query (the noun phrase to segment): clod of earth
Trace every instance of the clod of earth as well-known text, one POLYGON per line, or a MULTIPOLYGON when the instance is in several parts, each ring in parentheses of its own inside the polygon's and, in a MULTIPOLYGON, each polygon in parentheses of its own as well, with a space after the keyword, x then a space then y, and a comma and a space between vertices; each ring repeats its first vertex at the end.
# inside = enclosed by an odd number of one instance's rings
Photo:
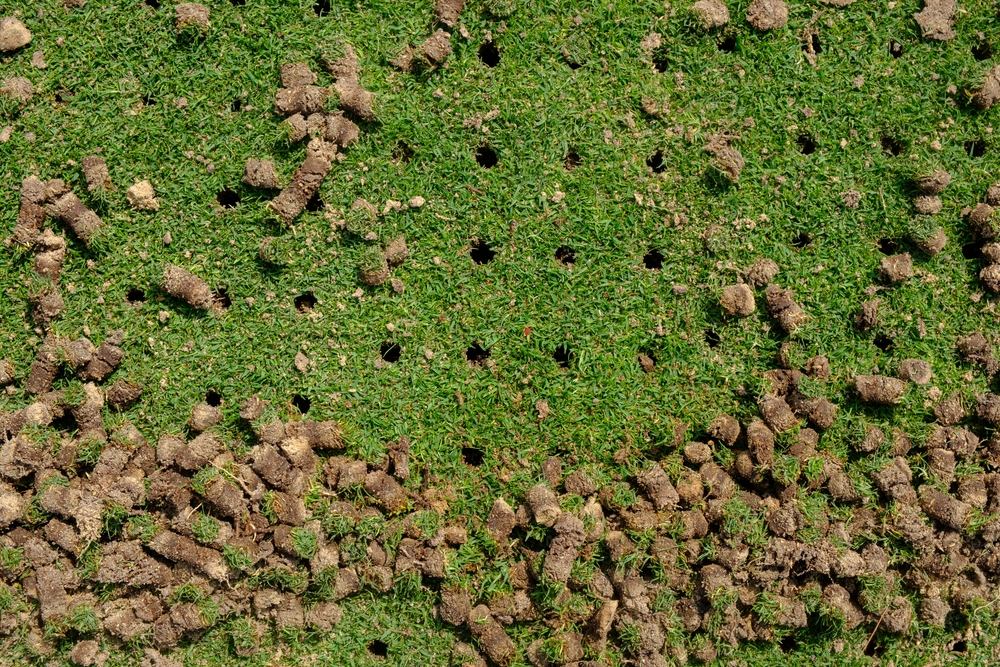
POLYGON ((992 206, 986 203, 980 203, 968 214, 968 222, 970 229, 976 238, 982 240, 991 240, 997 235, 992 220, 995 210, 992 206))
POLYGON ((743 317, 751 315, 755 311, 756 307, 753 293, 749 286, 745 284, 737 284, 725 287, 720 297, 720 301, 724 312, 727 316, 734 316, 743 317))
POLYGON ((142 210, 155 211, 159 209, 160 203, 155 195, 155 191, 151 183, 147 179, 136 183, 127 189, 126 195, 129 204, 135 208, 142 210))
POLYGON ((409 252, 406 244, 405 237, 400 236, 389 243, 386 247, 384 254, 387 262, 390 267, 396 267, 403 263, 406 259, 409 252))
POLYGON ((925 195, 935 195, 939 194, 948 187, 951 182, 951 175, 948 171, 942 170, 938 170, 929 175, 915 178, 914 183, 919 190, 925 195))
POLYGON ((914 18, 918 24, 925 38, 941 41, 951 40, 956 34, 953 28, 955 19, 955 14, 958 8, 956 0, 924 0, 924 7, 921 12, 914 14, 914 18))
POLYGON ((706 29, 712 29, 719 28, 726 25, 729 21, 730 16, 727 6, 720 0, 699 0, 692 5, 692 10, 706 29))
POLYGON ((0 86, 0 95, 8 97, 21 103, 22 105, 30 102, 35 93, 35 89, 32 83, 27 79, 23 77, 11 77, 4 79, 2 86, 0 86))
POLYGON ((451 53, 450 34, 443 30, 439 29, 426 40, 417 47, 415 56, 424 66, 432 69, 443 64, 451 53))
POLYGON ((182 31, 189 28, 195 29, 201 32, 207 32, 210 28, 210 10, 203 5, 196 3, 179 3, 175 9, 175 24, 178 31, 182 31))
POLYGON ((88 192, 94 192, 100 190, 111 192, 115 190, 115 186, 111 180, 106 162, 104 159, 98 156, 91 156, 81 159, 81 165, 87 185, 88 192))
POLYGON ((974 106, 982 110, 989 109, 1000 100, 1000 64, 991 70, 986 76, 983 84, 975 93, 971 101, 974 106))
POLYGON ((458 21, 466 0, 437 0, 434 12, 435 17, 437 20, 450 28, 454 28, 458 21))
POLYGON ((89 246, 97 235, 104 229, 105 223, 95 212, 86 207, 74 193, 70 192, 63 195, 46 207, 46 212, 53 217, 67 224, 80 240, 89 246))
POLYGON ((277 189, 280 187, 277 173, 273 162, 268 160, 259 160, 251 158, 247 160, 241 182, 248 186, 266 189, 277 189))
POLYGON ((316 84, 317 78, 306 63, 300 62, 295 63, 288 63, 281 66, 280 73, 281 80, 283 88, 299 88, 316 84))
POLYGON ((782 28, 786 26, 788 21, 788 8, 784 0, 753 0, 747 11, 747 22, 754 28, 761 31, 768 31, 782 28))
POLYGON ((32 34, 21 21, 13 17, 3 17, 0 21, 0 52, 10 52, 22 48, 31 42, 32 34))
POLYGON ((990 184, 985 197, 985 203, 991 206, 996 207, 1000 206, 1000 182, 990 184))
POLYGON ((910 279, 913 275, 913 264, 911 256, 908 252, 897 255, 887 256, 882 259, 879 269, 880 276, 883 281, 887 283, 899 283, 910 279))
POLYGON ((375 120, 376 115, 373 109, 374 95, 370 92, 364 89, 356 79, 346 78, 341 78, 333 85, 338 97, 339 104, 342 108, 363 120, 368 121, 375 120))
POLYGON ((909 381, 919 385, 924 385, 928 384, 933 376, 933 372, 931 364, 925 360, 915 359, 905 359, 899 363, 899 378, 905 381, 909 381))
POLYGON ((332 162, 336 154, 336 146, 321 139, 314 139, 308 145, 306 158, 301 167, 296 169, 288 186, 274 199, 268 205, 284 223, 291 224, 298 216, 317 192, 332 167, 332 162))
POLYGON ((297 114, 304 116, 323 112, 326 101, 330 94, 330 89, 313 85, 290 88, 281 88, 276 92, 274 104, 275 112, 281 115, 290 116, 297 114))
POLYGON ((786 332, 793 333, 809 318, 801 307, 795 301, 792 292, 772 283, 767 286, 765 293, 768 309, 771 314, 786 332))
POLYGON ((899 379, 880 375, 857 375, 854 381, 859 396, 864 402, 882 405, 894 405, 900 401, 906 389, 906 383, 899 379))
POLYGON ((745 165, 744 159, 740 152, 729 144, 730 137, 722 135, 715 135, 704 149, 715 157, 713 163, 733 183, 739 182, 739 177, 745 165))
POLYGON ((779 266, 772 260, 767 258, 763 258, 757 260, 744 271, 744 276, 752 285, 758 288, 766 286, 776 277, 779 272, 779 266))
POLYGON ((943 227, 937 227, 932 234, 913 237, 913 241, 923 252, 932 257, 941 252, 947 244, 948 239, 943 227))
POLYGON ((914 200, 914 209, 916 213, 923 215, 934 215, 940 212, 942 208, 942 201, 939 196, 927 195, 918 195, 914 200))
POLYGON ((194 274, 180 267, 172 265, 166 265, 163 276, 163 287, 170 295, 182 300, 196 308, 207 310, 213 305, 214 298, 213 291, 206 282, 194 274))

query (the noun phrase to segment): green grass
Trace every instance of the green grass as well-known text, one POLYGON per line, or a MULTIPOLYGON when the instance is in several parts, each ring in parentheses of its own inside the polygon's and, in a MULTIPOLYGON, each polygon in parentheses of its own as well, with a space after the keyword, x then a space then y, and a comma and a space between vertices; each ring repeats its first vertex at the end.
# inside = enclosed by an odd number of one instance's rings
MULTIPOLYGON (((931 419, 928 387, 914 387, 896 410, 858 405, 847 389, 855 372, 892 371, 901 359, 918 356, 934 363, 933 387, 970 398, 990 387, 986 377, 954 356, 957 336, 997 326, 991 299, 977 300, 979 263, 960 252, 970 239, 959 214, 1000 177, 993 134, 999 112, 970 113, 966 93, 996 60, 975 61, 976 32, 995 35, 995 6, 982 0, 965 3, 951 43, 924 41, 912 19, 920 1, 861 0, 839 11, 814 1, 792 4, 788 29, 756 34, 743 21, 749 0, 730 1, 732 53, 716 48, 719 36, 693 29, 687 3, 471 0, 461 19, 471 37, 454 36, 448 67, 413 75, 394 71, 387 60, 429 35, 430 1, 331 2, 330 14, 317 18, 307 0, 248 0, 243 6, 212 0, 212 29, 198 38, 173 33, 171 2, 156 10, 136 0, 90 0, 83 9, 63 10, 61 0, 15 0, 1 10, 18 13, 35 35, 30 48, 4 59, 4 74, 28 76, 39 92, 24 109, 0 108, 0 123, 16 129, 0 150, 0 229, 11 230, 17 215, 17 184, 27 174, 66 179, 109 223, 98 252, 71 238, 60 285, 68 308, 52 330, 100 342, 109 329, 125 329, 126 359, 115 375, 146 387, 140 402, 124 414, 150 439, 183 429, 191 408, 211 389, 223 396, 224 431, 235 450, 243 440, 238 406, 254 392, 271 401, 277 417, 294 417, 293 394, 311 399, 310 417, 338 419, 348 431, 348 455, 376 462, 400 434, 412 439, 411 471, 428 470, 451 499, 442 523, 486 516, 496 495, 519 499, 538 480, 538 464, 553 454, 602 472, 602 487, 634 473, 642 459, 668 457, 677 424, 695 440, 720 410, 745 420, 756 416, 760 373, 771 369, 785 336, 763 309, 745 319, 723 319, 717 293, 758 257, 772 257, 812 320, 794 336, 793 360, 826 354, 833 376, 807 389, 840 405, 839 424, 820 440, 820 450, 848 454, 849 424, 868 422, 917 434, 931 419), (285 181, 304 158, 304 145, 289 145, 271 108, 281 63, 302 59, 321 72, 320 49, 341 38, 362 57, 362 82, 378 96, 379 122, 363 124, 361 139, 334 168, 320 192, 328 211, 305 212, 289 230, 271 220, 264 207, 270 196, 239 184, 246 158, 273 158, 285 181), (909 177, 939 167, 954 175, 937 218, 950 242, 934 259, 913 251, 921 277, 882 293, 882 322, 873 333, 857 334, 851 320, 877 278, 880 239, 893 239, 906 251, 926 224, 912 215, 909 177), (167 262, 193 270, 233 299, 222 314, 198 313, 164 294, 158 281, 167 262), (359 288, 357 272, 373 248, 360 237, 374 230, 382 242, 405 233, 411 257, 392 273, 407 289, 359 288), (719 132, 733 134, 747 164, 737 185, 714 177, 704 145, 719 132), (118 192, 88 199, 77 164, 100 150, 118 192), (136 179, 151 179, 163 204, 158 213, 132 211, 123 192, 136 179), (372 218, 350 207, 359 196, 382 207, 418 195, 428 204, 372 218), (796 36, 815 14, 823 51, 811 67, 796 36), (489 31, 502 54, 498 68, 486 68, 476 56, 489 31), (467 252, 474 241, 486 241, 497 254, 489 264, 474 265, 467 252), (378 369, 375 362, 384 342, 401 345, 400 361, 378 369), (462 355, 474 343, 490 350, 489 364, 472 368, 462 355), (482 170, 474 155, 485 144, 498 153, 497 167, 482 170), (219 208, 215 195, 228 186, 243 197, 234 209, 219 208), (311 290, 319 300, 310 315, 296 311, 293 298, 311 290), (482 467, 464 466, 460 450, 472 446, 485 453, 482 467), (651 247, 665 254, 661 270, 646 270, 642 258, 651 247), (644 54, 638 43, 652 31, 663 37, 656 54, 644 54), (844 209, 841 196, 849 188, 863 193, 858 210, 844 209), (571 270, 553 257, 563 245, 576 253, 571 270), (305 375, 292 366, 299 350, 315 364, 305 375), (965 142, 986 140, 986 155, 970 158, 965 142), (145 291, 145 303, 130 306, 124 295, 133 287, 145 291), (903 143, 899 157, 882 150, 883 136, 903 143), (655 372, 642 373, 638 353, 656 357, 655 372), (47 70, 29 66, 34 49, 44 50, 47 70), (552 358, 557 346, 569 347, 567 368, 552 358), (797 139, 812 137, 816 152, 802 154, 797 139), (889 352, 872 344, 878 334, 893 340, 889 352), (533 406, 542 398, 551 408, 543 421, 533 406), (901 59, 889 55, 890 39, 904 46, 901 59), (413 152, 410 161, 397 160, 402 142, 413 152), (579 156, 579 167, 564 169, 568 153, 579 156), (660 174, 646 164, 660 151, 660 174)), ((336 634, 281 645, 284 661, 367 661, 366 643, 387 636, 394 664, 446 664, 455 635, 429 617, 434 597, 408 577, 390 595, 349 599, 336 634)), ((32 287, 30 254, 5 248, 0 266, 0 350, 25 378, 42 335, 26 317, 32 287)), ((828 642, 802 637, 794 654, 752 644, 726 656, 753 664, 861 664, 864 632, 843 655, 830 655, 828 642)), ((185 665, 231 663, 231 642, 249 642, 246 627, 220 625, 178 655, 185 665)), ((884 659, 915 666, 942 649, 943 639, 929 633, 922 642, 883 640, 884 659)), ((758 549, 769 534, 761 516, 746 510, 729 518, 726 531, 758 549)), ((369 539, 385 528, 380 521, 324 517, 323 528, 333 538, 354 529, 369 539)), ((106 514, 105 531, 149 538, 152 528, 113 509, 106 514)), ((779 457, 782 479, 815 479, 823 465, 817 457, 799 466, 779 457)), ((293 572, 273 570, 257 574, 260 583, 298 592, 307 587, 293 572)), ((464 560, 483 580, 503 582, 502 563, 464 560)), ((852 456, 847 471, 867 496, 871 465, 852 456)), ((247 664, 266 664, 279 649, 269 635, 247 664)), ((996 633, 970 642, 966 661, 986 656, 996 633)), ((94 464, 103 447, 88 441, 77 452, 80 464, 94 464)), ((0 410, 15 410, 31 400, 21 392, 0 396, 0 410)), ((635 489, 615 484, 613 506, 634 505, 635 489)), ((562 589, 550 584, 537 593, 551 607, 562 589)), ((82 396, 79 382, 66 378, 56 386, 82 396)), ((80 570, 96 567, 95 549, 80 559, 80 570)), ((108 664, 135 662, 138 654, 122 653, 108 664)), ((207 467, 195 480, 202 485, 218 472, 207 467)), ((521 633, 519 661, 534 635, 521 633)), ((32 522, 47 518, 33 505, 32 522)))

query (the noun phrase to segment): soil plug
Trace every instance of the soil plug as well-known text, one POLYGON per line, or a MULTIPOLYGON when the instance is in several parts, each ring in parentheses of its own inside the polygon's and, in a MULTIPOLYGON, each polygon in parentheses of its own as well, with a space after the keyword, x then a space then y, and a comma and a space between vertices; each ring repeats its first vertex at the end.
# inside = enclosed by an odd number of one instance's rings
POLYGON ((205 281, 185 269, 172 265, 167 265, 164 271, 163 286, 169 294, 186 302, 193 307, 205 310, 211 308, 214 299, 212 290, 205 281))
POLYGON ((384 283, 390 278, 390 270, 385 255, 381 249, 376 246, 365 248, 359 260, 358 271, 359 278, 362 283, 369 286, 376 286, 384 283))
POLYGON ((101 190, 108 192, 113 192, 116 188, 111 180, 106 162, 103 158, 96 156, 91 156, 82 159, 81 165, 87 185, 88 191, 92 193, 96 191, 101 190))
POLYGON ((898 403, 906 390, 906 383, 896 378, 878 375, 857 375, 855 379, 855 385, 862 402, 884 405, 893 405, 898 403))
POLYGON ((264 189, 279 189, 279 184, 278 176, 273 162, 269 160, 260 160, 249 158, 246 163, 242 179, 242 183, 248 186, 264 189))
POLYGON ((291 224, 317 192, 330 170, 336 151, 336 146, 321 139, 315 139, 309 143, 306 160, 293 174, 292 179, 288 186, 274 199, 268 205, 285 224, 291 224))
POLYGON ((106 225, 99 216, 84 205, 76 195, 71 192, 62 196, 53 203, 46 207, 47 213, 55 218, 68 224, 72 231, 89 247, 106 225))
POLYGON ((21 21, 13 17, 8 17, 0 18, 0 52, 10 52, 22 48, 31 42, 32 38, 32 34, 21 21))
POLYGON ((196 3, 181 3, 176 6, 175 24, 178 33, 185 32, 191 30, 199 34, 205 34, 210 28, 210 12, 208 8, 203 5, 196 3))
POLYGON ((466 0, 437 0, 434 12, 435 17, 437 20, 450 28, 454 28, 458 21, 465 4, 466 0))
POLYGON ((768 31, 785 27, 788 20, 788 8, 783 0, 753 0, 747 12, 747 21, 754 28, 761 31, 768 31))
POLYGON ((726 25, 729 21, 730 16, 727 6, 720 0, 699 0, 692 5, 692 11, 704 28, 709 29, 719 28, 726 25))
POLYGON ((776 284, 769 284, 765 292, 768 308, 771 314, 775 318, 785 331, 791 334, 806 321, 807 316, 803 310, 795 301, 792 291, 783 289, 776 284))

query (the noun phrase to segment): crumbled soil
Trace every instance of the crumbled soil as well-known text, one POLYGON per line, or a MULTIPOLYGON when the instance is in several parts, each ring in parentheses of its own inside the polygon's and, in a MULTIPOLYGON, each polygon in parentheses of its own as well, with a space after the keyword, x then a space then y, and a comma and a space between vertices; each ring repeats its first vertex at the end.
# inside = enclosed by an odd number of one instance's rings
POLYGON ((127 189, 126 195, 129 203, 132 207, 140 210, 155 211, 159 209, 160 203, 155 195, 155 191, 151 183, 147 179, 136 183, 127 189))
POLYGON ((317 83, 317 77, 311 70, 307 63, 300 62, 295 63, 288 63, 281 66, 280 73, 281 80, 283 88, 299 88, 307 86, 311 86, 317 83))
POLYGON ((919 385, 925 385, 929 383, 933 376, 933 372, 931 364, 925 360, 915 359, 905 359, 899 363, 899 378, 905 381, 909 381, 919 385))
POLYGON ((997 182, 990 185, 986 192, 985 203, 993 207, 997 207, 1000 206, 1000 182, 997 182))
POLYGON ((772 283, 767 286, 765 293, 768 309, 771 314, 786 332, 792 333, 806 321, 808 317, 801 307, 796 303, 792 292, 772 283))
POLYGON ((32 34, 21 21, 13 17, 4 17, 0 19, 0 52, 11 52, 24 47, 29 44, 32 38, 32 34))
POLYGON ((725 287, 720 297, 720 302, 724 312, 728 316, 745 317, 751 315, 756 309, 755 301, 753 292, 747 284, 737 284, 725 287))
POLYGON ((879 310, 881 303, 881 299, 873 299, 873 300, 862 303, 860 311, 854 315, 854 324, 858 331, 863 333, 873 330, 879 323, 879 310))
POLYGON ((330 170, 336 151, 336 146, 321 139, 315 139, 310 142, 306 159, 300 168, 296 169, 288 186, 274 199, 270 202, 269 206, 285 224, 291 224, 305 208, 309 201, 315 196, 330 170))
POLYGON ((939 194, 946 189, 951 182, 952 178, 950 172, 943 170, 938 170, 929 175, 915 178, 914 183, 923 195, 935 195, 939 194))
POLYGON ((763 31, 768 31, 782 28, 786 26, 788 21, 788 8, 783 0, 754 0, 749 7, 747 13, 747 21, 753 28, 763 31))
POLYGON ((968 222, 970 229, 976 238, 982 240, 988 240, 993 239, 996 235, 992 220, 994 215, 994 208, 988 204, 984 203, 980 203, 968 214, 968 222))
POLYGON ((882 259, 879 269, 880 276, 883 281, 889 283, 897 283, 904 282, 913 277, 913 263, 911 255, 907 253, 897 255, 887 256, 882 259))
POLYGON ((729 21, 730 16, 727 6, 720 0, 699 0, 692 5, 692 10, 705 28, 710 29, 719 28, 726 25, 729 21))
POLYGON ((953 28, 955 20, 955 14, 958 8, 956 0, 924 0, 924 7, 921 12, 914 14, 914 18, 918 24, 925 38, 941 41, 951 40, 956 34, 953 28))
POLYGON ((715 135, 704 149, 714 156, 713 164, 733 183, 738 183, 740 175, 745 165, 745 160, 739 151, 730 145, 730 138, 724 135, 715 135))
POLYGON ((111 180, 107 165, 104 159, 98 156, 91 156, 81 159, 81 165, 87 185, 88 192, 94 192, 100 190, 110 192, 115 190, 115 186, 111 180))
POLYGON ((276 92, 274 104, 275 112, 284 116, 291 116, 295 114, 300 114, 304 116, 322 112, 327 98, 330 94, 330 89, 311 85, 292 88, 281 88, 276 92))
MULTIPOLYGON (((1000 64, 988 72, 986 76, 983 84, 975 93, 971 101, 974 106, 982 110, 989 109, 1000 100, 1000 64)), ((954 0, 950 3, 954 6, 954 0)))
POLYGON ((278 176, 273 162, 269 160, 259 160, 251 158, 247 160, 242 179, 242 183, 248 186, 253 187, 272 190, 280 187, 278 176))
POLYGON ((771 259, 764 258, 756 261, 744 271, 745 278, 749 281, 750 284, 758 288, 766 286, 776 277, 779 272, 779 266, 771 259))
POLYGON ((53 217, 67 224, 77 237, 87 245, 101 232, 105 225, 102 219, 93 211, 86 207, 74 193, 70 192, 61 196, 46 207, 46 212, 53 217))
POLYGON ((25 104, 30 102, 35 93, 35 89, 32 83, 27 79, 23 77, 11 77, 4 79, 3 83, 0 87, 0 94, 25 104))
POLYGON ((406 244, 405 237, 401 236, 390 242, 386 247, 384 254, 387 262, 390 267, 396 267, 403 263, 407 257, 409 252, 406 244))
POLYGON ((363 88, 356 79, 348 78, 339 78, 333 87, 339 98, 339 104, 345 110, 360 119, 366 121, 375 120, 376 116, 373 109, 374 95, 363 88))
POLYGON ((415 56, 410 59, 418 59, 431 68, 439 66, 445 62, 450 55, 452 50, 450 42, 451 35, 446 31, 439 29, 416 48, 415 56))
POLYGON ((916 213, 923 215, 935 215, 941 211, 943 205, 940 197, 932 195, 920 195, 914 198, 914 209, 916 213))

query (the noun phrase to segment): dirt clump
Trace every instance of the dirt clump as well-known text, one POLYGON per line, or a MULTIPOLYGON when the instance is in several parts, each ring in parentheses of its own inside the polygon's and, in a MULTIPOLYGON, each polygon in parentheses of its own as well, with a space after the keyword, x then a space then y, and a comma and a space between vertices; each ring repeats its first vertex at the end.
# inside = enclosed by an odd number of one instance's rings
POLYGON ((916 213, 923 215, 935 215, 942 210, 942 201, 939 196, 927 195, 918 195, 914 200, 914 209, 916 213))
POLYGON ((22 180, 19 212, 14 231, 10 238, 12 242, 21 245, 27 245, 34 242, 41 228, 47 214, 44 205, 47 199, 46 190, 46 184, 32 175, 22 180))
POLYGON ((175 9, 175 26, 179 32, 189 28, 193 28, 201 32, 206 32, 210 27, 210 12, 208 8, 203 5, 196 3, 179 3, 175 9))
POLYGON ((720 0, 699 0, 692 5, 692 11, 706 29, 712 29, 724 26, 729 22, 730 15, 727 6, 720 0))
POLYGON ((439 29, 417 47, 414 59, 421 63, 424 67, 432 69, 441 65, 445 62, 452 51, 450 40, 451 35, 443 30, 439 29))
POLYGON ((479 605, 470 612, 467 624, 470 631, 490 661, 499 667, 507 667, 514 659, 516 652, 515 646, 500 624, 494 618, 486 605, 479 605))
POLYGON ((1000 206, 1000 181, 999 181, 989 186, 985 198, 985 203, 991 206, 996 207, 1000 206))
POLYGON ((756 307, 753 293, 749 286, 745 284, 736 284, 724 288, 720 297, 720 302, 724 312, 728 316, 746 317, 755 312, 756 307))
POLYGON ((956 0, 924 0, 924 7, 921 11, 913 15, 921 30, 923 37, 940 41, 947 41, 956 36, 953 28, 955 20, 955 14, 958 8, 956 0))
POLYGON ((0 18, 0 52, 10 52, 22 48, 31 42, 32 38, 32 34, 21 21, 13 17, 9 16, 0 18))
POLYGON ((929 175, 915 178, 914 183, 923 195, 937 195, 946 189, 951 182, 952 178, 950 172, 943 170, 938 170, 929 175))
POLYGON ((993 263, 983 268, 979 273, 979 277, 984 286, 990 291, 996 293, 1000 292, 1000 264, 993 263))
POLYGON ((909 381, 919 385, 924 385, 928 384, 933 376, 933 370, 931 364, 925 360, 915 359, 905 359, 899 363, 898 373, 900 380, 909 381))
POLYGON ((705 146, 704 150, 714 156, 713 164, 733 183, 738 183, 740 175, 745 165, 745 160, 739 151, 730 145, 731 137, 719 133, 711 138, 709 144, 705 146))
POLYGON ((160 203, 156 196, 155 191, 151 183, 147 179, 137 182, 127 189, 126 196, 129 203, 132 207, 140 210, 155 211, 159 209, 160 203))
POLYGON ((2 86, 0 86, 0 95, 6 96, 23 104, 30 102, 35 93, 35 89, 32 83, 27 79, 23 77, 12 77, 4 79, 2 86))
POLYGON ((70 192, 60 197, 46 207, 46 212, 53 217, 68 224, 77 237, 89 247, 94 238, 104 229, 105 223, 95 212, 86 207, 74 193, 70 192))
POLYGON ((754 28, 761 31, 768 31, 785 27, 788 21, 788 8, 783 0, 753 0, 747 11, 747 22, 754 28))
POLYGON ((857 375, 855 379, 855 387, 862 402, 884 405, 893 405, 899 402, 906 389, 906 383, 899 379, 880 375, 857 375))
POLYGON ((434 12, 435 18, 440 22, 450 28, 454 28, 458 21, 465 4, 466 0, 437 0, 434 12))
POLYGON ((364 89, 356 79, 342 78, 336 81, 334 88, 339 98, 339 103, 342 108, 358 117, 362 120, 369 121, 375 120, 376 115, 373 109, 374 94, 364 89))
POLYGON ((214 302, 213 292, 206 282, 194 274, 180 267, 168 264, 164 270, 163 279, 164 289, 172 296, 184 301, 193 307, 204 310, 210 309, 214 302))
POLYGON ((274 102, 275 113, 285 116, 292 116, 299 113, 304 117, 323 112, 326 101, 330 94, 330 89, 311 85, 293 88, 282 88, 277 91, 274 102))
POLYGON ((797 303, 791 290, 782 289, 779 285, 772 283, 765 289, 765 294, 769 311, 783 329, 790 334, 795 332, 807 319, 807 315, 797 303))
POLYGON ((913 277, 913 264, 911 256, 908 252, 896 255, 887 256, 882 259, 879 269, 879 273, 882 280, 887 283, 898 283, 906 281, 913 277))
POLYGON ((972 509, 970 505, 945 494, 929 486, 921 486, 918 492, 921 507, 930 517, 955 530, 962 530, 965 526, 967 520, 972 509))
POLYGON ((140 397, 143 391, 142 387, 130 381, 122 379, 118 379, 110 386, 106 392, 106 399, 109 405, 119 410, 123 410, 127 409, 136 403, 140 397))
POLYGON ((516 514, 509 504, 502 497, 495 500, 486 524, 487 530, 495 542, 499 544, 504 544, 515 527, 517 522, 516 514))
POLYGON ((273 162, 269 160, 260 160, 249 158, 246 163, 242 179, 242 183, 248 186, 264 189, 277 189, 280 187, 277 173, 273 162))
POLYGON ((387 262, 390 267, 394 267, 398 266, 404 262, 408 255, 408 249, 406 243, 405 237, 400 236, 389 243, 386 247, 384 254, 387 262))
MULTIPOLYGON (((988 72, 981 87, 977 90, 972 98, 971 103, 976 107, 982 110, 990 109, 1000 98, 1000 64, 988 72)), ((955 0, 951 0, 953 5, 955 0)))
POLYGON ((223 420, 223 415, 220 408, 206 403, 199 403, 194 406, 188 425, 193 431, 200 432, 206 431, 219 424, 223 420))
POLYGON ((14 382, 15 376, 15 368, 12 362, 8 359, 4 359, 0 358, 0 387, 4 387, 14 382))
POLYGON ((358 140, 360 131, 358 126, 353 122, 345 117, 341 112, 326 115, 325 122, 324 136, 326 140, 335 144, 341 148, 346 148, 354 144, 358 140))
POLYGON ((948 239, 943 227, 937 227, 932 234, 922 234, 918 236, 914 235, 911 238, 921 251, 932 257, 935 256, 943 250, 947 243, 948 239))
POLYGON ((984 203, 980 203, 968 214, 968 221, 970 229, 977 239, 988 240, 993 239, 996 235, 996 231, 993 226, 992 220, 994 212, 994 208, 988 204, 984 203))
POLYGON ((719 442, 728 446, 732 446, 736 442, 740 435, 741 429, 739 422, 732 416, 723 413, 719 415, 712 421, 707 430, 709 436, 719 442))
POLYGON ((310 142, 305 161, 293 174, 290 184, 283 190, 268 205, 284 223, 291 224, 298 216, 317 192, 332 167, 332 161, 336 153, 336 146, 321 139, 315 139, 310 142))
POLYGON ((115 191, 115 186, 111 180, 105 159, 98 156, 91 156, 81 159, 81 165, 87 185, 88 192, 102 191, 111 192, 115 191))
POLYGON ((816 379, 826 379, 830 377, 831 371, 829 360, 824 355, 819 355, 809 359, 804 368, 806 374, 810 377, 816 379))
POLYGON ((302 62, 288 63, 281 66, 280 71, 280 76, 283 88, 297 88, 314 85, 317 81, 317 77, 306 63, 302 62))
POLYGON ((47 229, 36 239, 36 246, 39 252, 35 255, 34 269, 37 274, 50 280, 55 284, 59 278, 66 255, 66 242, 64 237, 55 235, 51 230, 47 229))

